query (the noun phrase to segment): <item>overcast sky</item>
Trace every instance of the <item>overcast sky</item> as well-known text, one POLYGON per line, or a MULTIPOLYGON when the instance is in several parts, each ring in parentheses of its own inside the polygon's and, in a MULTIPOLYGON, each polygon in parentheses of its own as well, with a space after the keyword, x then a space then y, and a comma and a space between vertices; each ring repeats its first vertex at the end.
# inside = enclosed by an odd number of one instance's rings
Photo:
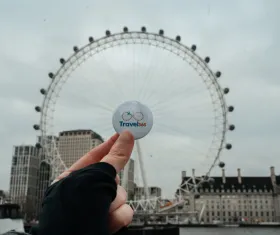
MULTIPOLYGON (((102 37, 108 28, 113 32, 120 32, 125 25, 132 30, 140 30, 141 26, 146 26, 148 31, 155 32, 163 28, 167 36, 174 37, 181 34, 183 44, 199 46, 197 52, 202 57, 211 56, 210 68, 222 71, 221 86, 231 88, 230 93, 227 97, 227 103, 235 106, 235 112, 229 115, 229 122, 236 124, 236 131, 227 134, 228 141, 233 144, 233 149, 222 153, 222 159, 226 164, 226 175, 237 175, 236 169, 241 167, 243 175, 268 175, 270 166, 276 166, 276 172, 280 173, 280 124, 280 110, 279 106, 280 96, 279 63, 280 17, 278 16, 280 4, 277 0, 226 1, 222 0, 210 1, 164 0, 144 1, 97 1, 91 0, 69 1, 30 1, 2 0, 0 4, 0 63, 1 67, 0 86, 0 137, 0 189, 8 189, 13 145, 35 143, 37 133, 32 129, 32 125, 39 122, 39 116, 34 111, 34 107, 43 101, 38 89, 48 86, 49 80, 47 73, 59 68, 58 58, 62 57, 66 58, 71 54, 73 45, 81 46, 86 44, 89 36, 97 38, 102 37)), ((180 180, 180 170, 187 170, 188 174, 195 167, 200 174, 206 170, 213 158, 205 159, 205 153, 211 141, 212 125, 211 115, 213 115, 209 93, 198 76, 190 67, 175 56, 164 51, 138 46, 132 47, 127 46, 106 51, 90 60, 75 71, 63 89, 56 107, 54 132, 58 132, 63 130, 79 128, 88 128, 99 132, 102 136, 107 137, 113 133, 111 123, 112 111, 123 101, 130 99, 137 99, 151 108, 155 116, 154 127, 149 135, 140 142, 145 154, 145 168, 151 184, 163 187, 167 193, 172 192, 180 180), (147 81, 147 71, 153 71, 147 81), (109 107, 110 112, 105 110, 101 106, 109 107), (132 89, 131 80, 137 89, 132 89), (155 105, 159 100, 162 105, 155 105)), ((220 174, 220 169, 216 169, 213 174, 220 174)))

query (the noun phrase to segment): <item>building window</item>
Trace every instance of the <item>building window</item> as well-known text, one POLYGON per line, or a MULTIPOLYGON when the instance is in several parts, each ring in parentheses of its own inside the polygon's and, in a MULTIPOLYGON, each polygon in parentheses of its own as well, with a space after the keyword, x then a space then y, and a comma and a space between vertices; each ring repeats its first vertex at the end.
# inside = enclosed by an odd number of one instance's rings
POLYGON ((17 157, 15 157, 17 156, 13 157, 13 165, 17 165, 17 157))
POLYGON ((25 185, 27 181, 27 177, 25 176, 23 176, 22 179, 22 184, 24 184, 25 185))

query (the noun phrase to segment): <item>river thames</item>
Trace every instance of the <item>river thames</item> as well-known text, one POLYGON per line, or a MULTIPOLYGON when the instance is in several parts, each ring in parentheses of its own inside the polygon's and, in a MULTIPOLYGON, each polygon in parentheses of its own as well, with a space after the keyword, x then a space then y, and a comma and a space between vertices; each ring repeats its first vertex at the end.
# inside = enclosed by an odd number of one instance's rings
POLYGON ((180 231, 180 235, 246 235, 250 234, 255 235, 279 235, 280 233, 280 228, 182 228, 180 231))

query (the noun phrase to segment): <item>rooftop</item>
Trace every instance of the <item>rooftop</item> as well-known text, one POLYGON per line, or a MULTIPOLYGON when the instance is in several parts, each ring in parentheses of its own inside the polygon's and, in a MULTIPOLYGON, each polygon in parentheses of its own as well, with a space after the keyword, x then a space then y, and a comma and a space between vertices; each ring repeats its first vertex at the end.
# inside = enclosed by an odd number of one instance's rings
MULTIPOLYGON (((244 177, 245 176, 240 177, 240 181, 239 183, 238 176, 234 177, 225 177, 225 181, 224 183, 223 178, 222 176, 220 177, 210 177, 214 179, 214 182, 210 184, 211 183, 203 183, 201 187, 200 186, 200 190, 212 190, 210 189, 219 190, 223 190, 231 192, 233 190, 246 190, 246 191, 250 190, 254 191, 255 190, 265 190, 269 191, 274 189, 273 188, 272 181, 270 176, 264 177, 255 176, 257 177, 246 176, 244 177)), ((280 176, 276 176, 276 184, 280 186, 280 176)), ((182 184, 191 178, 192 177, 184 177, 182 181, 182 184)))
POLYGON ((84 132, 82 133, 86 132, 93 133, 93 131, 89 129, 74 129, 76 130, 71 130, 63 131, 59 133, 61 136, 62 133, 66 133, 64 134, 69 133, 73 133, 84 132))
POLYGON ((91 135, 93 139, 98 139, 102 141, 102 142, 104 141, 102 137, 100 135, 93 131, 89 129, 77 129, 75 130, 69 130, 60 132, 59 135, 60 136, 77 135, 83 135, 88 134, 86 135, 91 135))

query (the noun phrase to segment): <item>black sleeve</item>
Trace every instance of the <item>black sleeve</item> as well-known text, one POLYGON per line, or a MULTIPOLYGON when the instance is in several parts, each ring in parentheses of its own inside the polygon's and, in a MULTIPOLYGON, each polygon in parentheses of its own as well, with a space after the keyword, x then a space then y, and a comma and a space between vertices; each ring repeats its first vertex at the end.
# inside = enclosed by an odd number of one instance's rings
POLYGON ((115 199, 117 186, 115 181, 116 173, 114 167, 106 163, 97 163, 72 173, 67 177, 52 185, 47 191, 43 202, 41 215, 39 219, 39 223, 36 234, 43 235, 109 235, 108 219, 110 203, 115 199))

